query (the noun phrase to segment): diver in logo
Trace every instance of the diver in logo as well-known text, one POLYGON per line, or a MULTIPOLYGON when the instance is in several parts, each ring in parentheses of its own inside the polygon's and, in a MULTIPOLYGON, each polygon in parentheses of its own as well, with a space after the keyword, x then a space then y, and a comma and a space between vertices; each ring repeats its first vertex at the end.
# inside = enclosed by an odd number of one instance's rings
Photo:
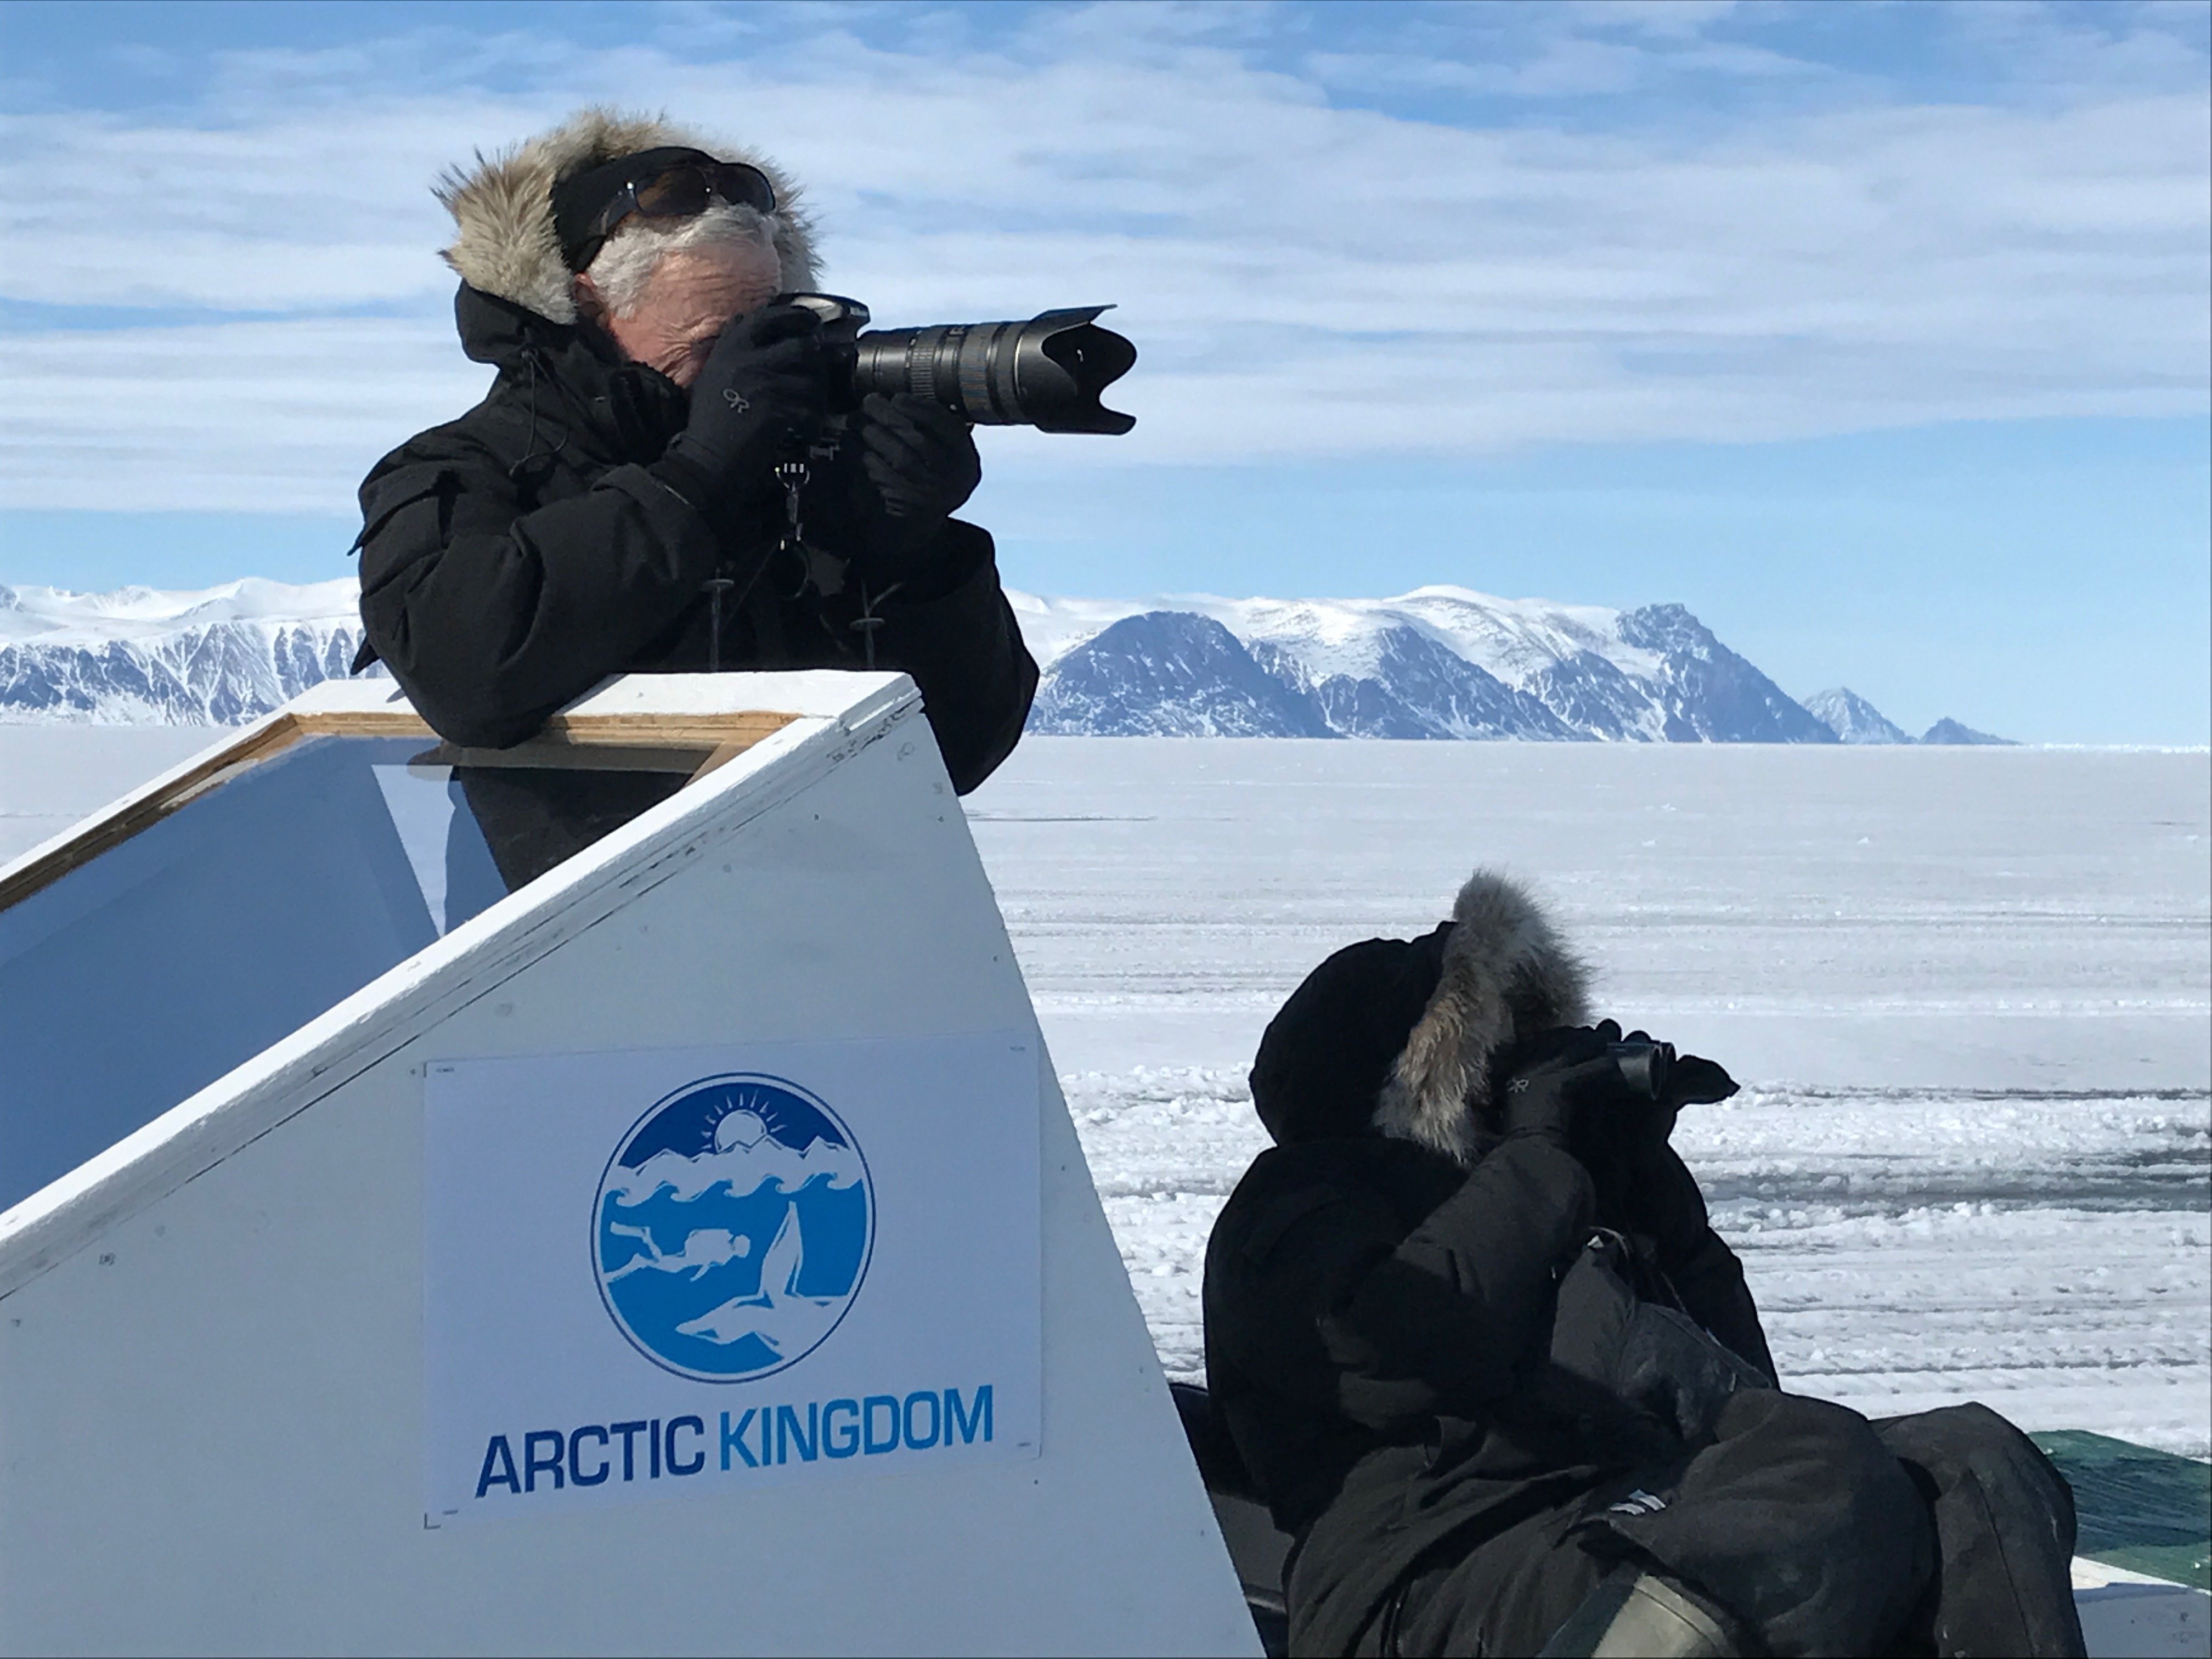
POLYGON ((850 1132, 827 1105, 792 1082, 760 1074, 729 1074, 692 1082, 650 1108, 628 1133, 608 1164, 597 1194, 592 1231, 593 1261, 604 1303, 623 1335, 657 1365, 699 1380, 741 1382, 768 1376, 796 1362, 823 1342, 846 1314, 865 1275, 873 1241, 872 1198, 866 1161, 850 1132))

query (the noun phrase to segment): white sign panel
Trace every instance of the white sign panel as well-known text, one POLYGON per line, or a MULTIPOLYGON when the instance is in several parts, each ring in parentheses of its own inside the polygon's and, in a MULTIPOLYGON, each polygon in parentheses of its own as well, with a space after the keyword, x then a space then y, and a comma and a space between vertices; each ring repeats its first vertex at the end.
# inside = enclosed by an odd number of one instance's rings
POLYGON ((425 1078, 425 1322, 428 1518, 432 1524, 1037 1454, 1041 1377, 1039 1054, 1032 1034, 1001 1032, 919 1039, 562 1055, 431 1064, 425 1078))

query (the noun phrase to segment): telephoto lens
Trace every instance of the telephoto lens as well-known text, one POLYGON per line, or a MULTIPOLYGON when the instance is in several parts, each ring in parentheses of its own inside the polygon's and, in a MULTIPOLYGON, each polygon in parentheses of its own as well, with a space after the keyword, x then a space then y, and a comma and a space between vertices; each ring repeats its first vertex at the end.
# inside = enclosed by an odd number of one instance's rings
POLYGON ((1623 1041, 1607 1045, 1624 1083, 1632 1091, 1655 1102, 1663 1097, 1677 1054, 1672 1043, 1645 1039, 1623 1041))
POLYGON ((802 305, 822 317, 824 327, 852 341, 858 352, 851 387, 854 400, 872 392, 916 395, 947 407, 975 424, 1031 425, 1045 432, 1120 434, 1133 429, 1135 417, 1103 406, 1103 391, 1132 368, 1138 353, 1130 340, 1094 321, 1109 305, 1045 311, 1028 321, 937 325, 911 329, 862 331, 871 319, 866 305, 835 295, 790 294, 770 303, 802 305))

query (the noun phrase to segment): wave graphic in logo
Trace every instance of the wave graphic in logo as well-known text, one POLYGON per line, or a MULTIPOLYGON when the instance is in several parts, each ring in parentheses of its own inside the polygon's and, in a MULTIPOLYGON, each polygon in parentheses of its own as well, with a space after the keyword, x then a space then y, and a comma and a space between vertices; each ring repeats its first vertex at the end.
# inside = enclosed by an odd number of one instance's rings
POLYGON ((853 1134, 827 1105, 796 1084, 764 1074, 731 1074, 696 1080, 656 1103, 632 1127, 608 1164, 598 1194, 593 1225, 593 1261, 603 1301, 625 1338, 657 1364, 686 1376, 720 1382, 753 1380, 793 1364, 824 1340, 848 1311, 865 1275, 873 1243, 872 1194, 866 1161, 853 1134))

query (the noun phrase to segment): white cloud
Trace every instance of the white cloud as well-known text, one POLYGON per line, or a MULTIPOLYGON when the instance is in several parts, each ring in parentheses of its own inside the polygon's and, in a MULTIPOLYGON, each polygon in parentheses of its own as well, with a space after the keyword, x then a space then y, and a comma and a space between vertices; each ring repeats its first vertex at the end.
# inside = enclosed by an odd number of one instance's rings
POLYGON ((126 510, 216 509, 283 512, 352 511, 354 489, 370 465, 412 432, 450 416, 483 396, 489 371, 459 356, 448 325, 381 319, 258 322, 0 337, 0 507, 126 510))
MULTIPOLYGON (((825 222, 830 286, 867 299, 884 322, 1024 313, 1053 304, 1114 300, 1144 359, 1109 400, 1141 416, 1132 439, 1079 447, 1086 464, 1487 449, 1538 441, 1757 440, 1960 418, 2191 412, 2206 407, 2208 115, 2202 52, 2155 14, 2118 33, 2031 8, 1960 21, 1961 50, 2029 66, 2014 95, 1951 102, 1881 94, 1866 76, 1736 37, 1728 7, 1548 11, 1498 63, 1368 38, 1284 67, 1267 53, 1287 27, 1266 10, 1050 11, 1025 33, 985 40, 959 15, 903 14, 898 45, 860 34, 842 13, 679 15, 686 38, 582 56, 538 37, 397 36, 339 52, 251 54, 226 62, 218 103, 187 122, 76 113, 11 117, 0 129, 0 294, 41 306, 161 306, 288 313, 276 320, 4 336, 9 399, 0 416, 0 501, 21 506, 343 507, 368 460, 481 391, 444 324, 443 222, 426 189, 441 166, 531 132, 587 97, 667 108, 699 125, 766 144, 808 179, 825 222), (1681 71, 1820 85, 1794 112, 1724 118, 1685 97, 1682 121, 1549 119, 1545 99, 1659 83, 1681 71), (1511 121, 1444 120, 1333 100, 1350 82, 1526 98, 1511 121)), ((1014 467, 1068 441, 994 434, 992 453, 1014 467)))
POLYGON ((1625 28, 1662 38, 1694 37, 1712 24, 1728 17, 1738 10, 1736 0, 1570 0, 1561 11, 1578 23, 1594 28, 1625 28))

